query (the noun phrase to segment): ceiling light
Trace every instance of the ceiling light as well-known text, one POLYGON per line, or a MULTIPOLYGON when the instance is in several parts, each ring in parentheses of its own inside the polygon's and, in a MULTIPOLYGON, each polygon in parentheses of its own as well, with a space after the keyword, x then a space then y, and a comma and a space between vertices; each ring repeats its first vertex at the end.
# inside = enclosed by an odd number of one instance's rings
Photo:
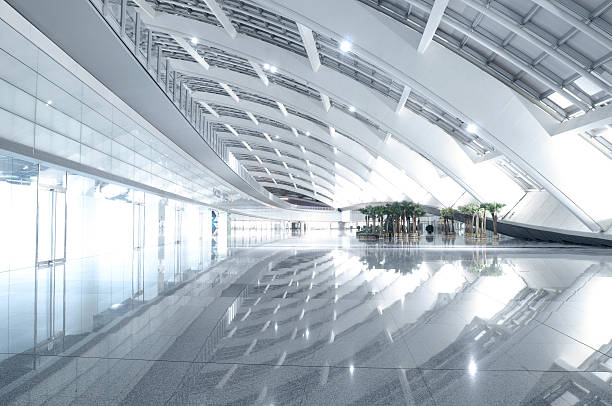
POLYGON ((279 135, 275 135, 275 139, 279 139, 281 137, 279 135))
POLYGON ((263 65, 263 69, 267 71, 268 70, 270 70, 270 65, 268 63, 264 63, 263 65))
POLYGON ((270 66, 270 71, 271 73, 275 73, 277 72, 277 68, 274 66, 270 66))
POLYGON ((243 145, 250 151, 252 151, 252 149, 248 143, 244 141, 242 141, 243 145))
POLYGON ((268 168, 264 168, 268 175, 272 175, 271 174, 268 168))
POLYGON ((263 164, 261 159, 256 155, 255 156, 256 160, 261 164, 263 164))
POLYGON ((289 169, 287 164, 285 163, 287 162, 282 162, 284 166, 287 170, 289 169))
POLYGON ((300 145, 300 148, 303 154, 304 153, 305 155, 306 151, 306 150, 304 146, 300 145))
POLYGON ((467 124, 466 129, 467 132, 472 134, 476 133, 477 129, 476 125, 469 123, 471 124, 467 124))
POLYGON ((272 143, 272 141, 270 137, 267 133, 264 132, 263 134, 265 138, 266 138, 269 143, 272 143))
POLYGON ((308 131, 305 132, 306 136, 310 136, 312 134, 308 131))
POLYGON ((355 110, 356 110, 354 106, 350 105, 352 106, 348 106, 350 107, 348 108, 350 112, 355 112, 355 110))
POLYGON ((292 174, 290 173, 288 174, 291 179, 293 180, 294 179, 292 174))
POLYGON ((292 127, 291 129, 293 133, 296 137, 299 137, 299 133, 298 133, 297 129, 296 129, 292 127))
POLYGON ((53 101, 52 100, 48 100, 46 104, 49 105, 53 104, 53 101))
POLYGON ((337 155, 338 151, 337 147, 334 146, 333 149, 335 155, 336 153, 337 155))
POLYGON ((306 162, 308 166, 311 166, 311 164, 309 160, 307 158, 306 162))
POLYGON ((351 50, 352 46, 351 42, 350 42, 347 40, 342 40, 340 44, 340 50, 343 52, 348 52, 351 50))
POLYGON ((198 43, 198 39, 196 37, 192 37, 191 40, 191 42, 193 45, 197 45, 198 43))
POLYGON ((278 184, 276 180, 273 178, 272 179, 275 184, 278 184))
POLYGON ((276 154, 280 157, 282 156, 279 150, 275 148, 274 150, 276 154))

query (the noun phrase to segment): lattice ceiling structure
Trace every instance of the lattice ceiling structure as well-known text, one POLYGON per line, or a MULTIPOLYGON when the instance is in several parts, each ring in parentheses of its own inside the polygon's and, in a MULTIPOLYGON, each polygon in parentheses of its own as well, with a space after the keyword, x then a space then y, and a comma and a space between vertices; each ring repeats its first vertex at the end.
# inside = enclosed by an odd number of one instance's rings
POLYGON ((151 32, 148 46, 166 66, 167 83, 185 88, 202 106, 213 131, 256 181, 277 196, 298 204, 338 207, 362 201, 407 198, 445 204, 455 203, 465 195, 480 200, 492 194, 485 182, 510 193, 546 190, 593 230, 602 229, 598 215, 580 202, 571 186, 561 184, 563 162, 555 162, 556 157, 533 158, 522 147, 545 156, 537 149, 561 134, 574 134, 598 155, 596 168, 609 168, 612 147, 612 0, 496 0, 349 0, 300 2, 296 0, 131 0, 126 4, 139 14, 142 27, 151 32), (488 179, 474 173, 486 170, 488 179))

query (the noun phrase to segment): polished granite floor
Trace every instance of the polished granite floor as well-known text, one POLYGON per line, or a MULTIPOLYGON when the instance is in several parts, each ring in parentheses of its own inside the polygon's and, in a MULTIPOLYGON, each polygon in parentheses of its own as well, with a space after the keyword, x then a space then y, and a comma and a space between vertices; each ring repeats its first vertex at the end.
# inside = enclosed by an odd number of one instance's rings
POLYGON ((304 405, 351 404, 376 405, 612 405, 612 250, 546 244, 503 239, 498 243, 467 244, 462 238, 409 241, 360 242, 348 233, 311 232, 255 246, 242 246, 237 239, 229 257, 187 283, 127 311, 98 330, 65 339, 75 341, 61 351, 10 353, 0 364, 0 404, 249 405, 304 405), (17 375, 13 368, 30 364, 34 367, 17 375))

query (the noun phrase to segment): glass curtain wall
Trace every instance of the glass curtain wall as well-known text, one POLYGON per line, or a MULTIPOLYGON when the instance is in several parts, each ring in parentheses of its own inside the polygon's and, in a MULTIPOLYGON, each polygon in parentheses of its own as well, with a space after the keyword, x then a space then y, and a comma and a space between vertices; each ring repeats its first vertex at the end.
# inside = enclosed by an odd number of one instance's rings
MULTIPOLYGON (((2 371, 26 371, 36 367, 35 356, 63 351, 89 334, 106 326, 118 317, 203 272, 215 261, 227 256, 227 242, 216 246, 222 248, 213 252, 210 208, 175 200, 23 160, 0 151, 0 348, 0 375, 8 376, 2 371)), ((227 235, 226 222, 218 222, 219 232, 227 235)))

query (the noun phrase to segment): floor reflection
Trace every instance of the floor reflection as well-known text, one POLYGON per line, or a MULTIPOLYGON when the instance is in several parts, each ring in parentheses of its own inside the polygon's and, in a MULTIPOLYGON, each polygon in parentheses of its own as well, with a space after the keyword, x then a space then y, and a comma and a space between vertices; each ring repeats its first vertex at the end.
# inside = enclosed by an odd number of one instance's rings
POLYGON ((258 245, 249 237, 230 245, 231 257, 214 269, 136 308, 128 309, 65 351, 8 353, 1 366, 3 372, 0 403, 149 404, 372 404, 594 404, 609 405, 612 401, 612 325, 609 314, 612 304, 612 253, 608 250, 501 241, 499 246, 466 244, 458 238, 451 248, 441 241, 363 243, 346 234, 327 234, 317 245, 315 235, 307 233, 272 242, 260 241, 258 245))

